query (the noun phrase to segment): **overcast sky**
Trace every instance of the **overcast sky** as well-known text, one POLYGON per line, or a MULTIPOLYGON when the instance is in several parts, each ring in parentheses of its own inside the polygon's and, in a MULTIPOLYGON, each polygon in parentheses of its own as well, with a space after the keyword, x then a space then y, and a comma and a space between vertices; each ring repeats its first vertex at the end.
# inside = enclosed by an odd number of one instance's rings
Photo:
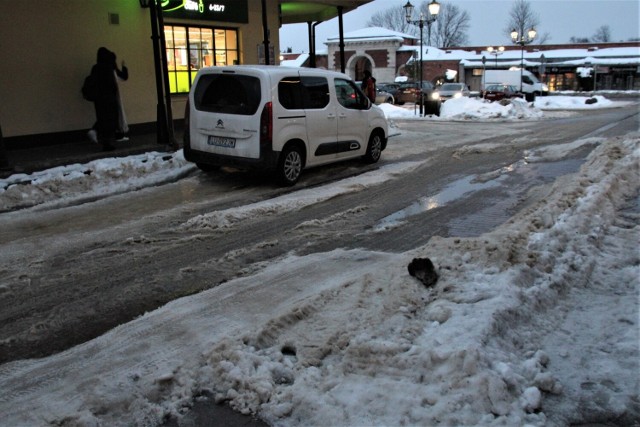
MULTIPOLYGON (((627 41, 631 38, 640 37, 640 1, 636 0, 528 0, 533 9, 538 15, 540 23, 537 29, 540 34, 550 33, 549 43, 568 43, 571 37, 591 37, 599 27, 606 25, 610 26, 612 41, 627 41)), ((510 39, 504 35, 502 31, 509 21, 508 15, 514 0, 438 0, 442 3, 451 3, 468 12, 471 18, 469 30, 467 34, 471 45, 486 46, 510 43, 510 39)), ((376 0, 344 15, 344 33, 366 27, 372 15, 379 11, 395 7, 400 8, 406 4, 406 0, 376 0)), ((280 48, 283 52, 288 46, 295 52, 308 52, 307 24, 291 24, 283 26, 280 30, 280 48)), ((325 41, 329 38, 338 36, 338 22, 337 18, 317 26, 317 49, 326 49, 325 41)), ((421 4, 421 0, 411 0, 415 7, 421 4)))

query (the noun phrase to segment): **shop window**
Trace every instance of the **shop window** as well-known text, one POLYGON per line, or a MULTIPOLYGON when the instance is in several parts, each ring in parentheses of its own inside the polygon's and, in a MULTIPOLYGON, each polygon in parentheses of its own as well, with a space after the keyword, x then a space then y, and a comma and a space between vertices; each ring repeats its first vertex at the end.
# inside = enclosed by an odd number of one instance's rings
POLYGON ((229 65, 238 64, 238 34, 237 30, 206 27, 200 27, 177 25, 164 25, 164 31, 167 50, 168 76, 171 93, 188 93, 198 70, 203 67, 229 65))

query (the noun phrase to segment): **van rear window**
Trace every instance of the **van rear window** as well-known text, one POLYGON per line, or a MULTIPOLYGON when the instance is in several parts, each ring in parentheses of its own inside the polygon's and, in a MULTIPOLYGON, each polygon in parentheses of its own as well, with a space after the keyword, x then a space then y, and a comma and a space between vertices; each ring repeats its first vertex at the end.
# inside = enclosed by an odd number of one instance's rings
POLYGON ((200 77, 194 92, 194 102, 196 110, 218 113, 244 115, 254 115, 259 107, 261 98, 261 91, 259 78, 243 75, 219 74, 205 74, 200 77))

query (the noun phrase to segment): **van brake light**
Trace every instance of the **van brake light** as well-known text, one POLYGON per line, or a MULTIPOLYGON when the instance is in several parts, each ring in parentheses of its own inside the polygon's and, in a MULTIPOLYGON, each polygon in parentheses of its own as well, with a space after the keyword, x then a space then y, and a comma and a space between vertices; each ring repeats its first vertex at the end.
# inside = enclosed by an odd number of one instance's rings
POLYGON ((260 123, 260 143, 262 146, 267 145, 271 145, 272 141, 273 127, 272 102, 267 102, 265 105, 261 114, 260 123))

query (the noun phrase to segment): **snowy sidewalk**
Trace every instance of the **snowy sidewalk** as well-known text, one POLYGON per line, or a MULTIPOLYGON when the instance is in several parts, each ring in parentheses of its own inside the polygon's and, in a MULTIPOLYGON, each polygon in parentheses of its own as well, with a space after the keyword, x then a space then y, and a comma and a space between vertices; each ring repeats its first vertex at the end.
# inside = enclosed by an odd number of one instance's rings
MULTIPOLYGON (((21 149, 15 148, 6 150, 7 160, 11 169, 7 171, 0 171, 0 179, 16 173, 31 173, 57 167, 79 163, 86 163, 95 160, 113 157, 121 157, 153 151, 167 151, 168 147, 157 143, 157 137, 155 133, 131 135, 129 141, 113 143, 115 150, 106 152, 102 151, 100 146, 88 140, 75 141, 62 144, 45 145, 21 149)), ((180 142, 182 137, 181 132, 176 132, 176 139, 180 142)))

